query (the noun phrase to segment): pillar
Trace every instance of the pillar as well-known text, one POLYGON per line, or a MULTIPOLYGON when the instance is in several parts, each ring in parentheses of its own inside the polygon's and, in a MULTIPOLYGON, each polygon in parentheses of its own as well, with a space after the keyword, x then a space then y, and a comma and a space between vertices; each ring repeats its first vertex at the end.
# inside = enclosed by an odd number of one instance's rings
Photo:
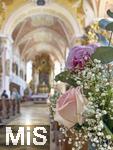
POLYGON ((0 88, 1 92, 4 90, 6 90, 8 95, 10 96, 9 84, 10 82, 11 66, 11 62, 12 46, 12 41, 11 37, 3 35, 0 35, 0 57, 1 61, 0 59, 2 65, 0 67, 0 88))

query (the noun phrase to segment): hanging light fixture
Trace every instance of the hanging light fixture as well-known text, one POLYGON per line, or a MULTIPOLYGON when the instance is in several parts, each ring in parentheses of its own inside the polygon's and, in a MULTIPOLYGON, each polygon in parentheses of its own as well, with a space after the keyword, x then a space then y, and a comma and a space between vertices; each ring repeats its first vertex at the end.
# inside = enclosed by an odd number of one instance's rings
POLYGON ((42 6, 46 4, 46 0, 31 0, 29 1, 35 2, 38 6, 42 6))
POLYGON ((45 0, 37 0, 37 5, 41 5, 41 6, 45 5, 45 0))

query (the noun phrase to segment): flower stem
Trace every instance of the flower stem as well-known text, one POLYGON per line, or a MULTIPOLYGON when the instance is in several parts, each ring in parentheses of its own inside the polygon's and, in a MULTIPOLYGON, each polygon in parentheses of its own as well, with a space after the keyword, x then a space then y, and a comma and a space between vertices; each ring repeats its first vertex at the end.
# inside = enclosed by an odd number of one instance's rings
POLYGON ((109 41, 109 45, 107 46, 110 46, 112 37, 113 32, 111 32, 109 41))

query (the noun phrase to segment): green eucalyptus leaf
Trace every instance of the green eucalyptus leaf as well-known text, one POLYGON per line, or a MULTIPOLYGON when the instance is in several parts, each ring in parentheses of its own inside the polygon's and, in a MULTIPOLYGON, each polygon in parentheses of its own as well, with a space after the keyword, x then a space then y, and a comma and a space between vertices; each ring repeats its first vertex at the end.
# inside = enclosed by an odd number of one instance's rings
POLYGON ((110 9, 107 10, 107 15, 112 18, 113 18, 113 11, 112 13, 110 9))
POLYGON ((113 33, 113 22, 112 22, 108 24, 105 28, 107 31, 112 31, 113 33))
POLYGON ((110 23, 112 22, 106 19, 101 19, 99 22, 99 26, 104 29, 106 29, 106 26, 110 23))
POLYGON ((67 76, 69 76, 69 72, 68 71, 64 71, 64 72, 59 73, 61 74, 56 75, 55 79, 56 83, 58 81, 63 81, 64 82, 65 81, 67 76))
POLYGON ((75 78, 72 77, 72 72, 68 71, 64 71, 64 72, 59 73, 61 74, 56 75, 55 80, 56 82, 59 81, 67 83, 72 86, 76 87, 77 86, 75 78))
POLYGON ((98 47, 96 50, 96 51, 92 56, 91 58, 94 59, 102 60, 100 61, 104 64, 111 63, 109 62, 113 61, 113 47, 103 46, 102 47, 98 47))
POLYGON ((104 124, 106 135, 111 135, 112 141, 113 139, 113 134, 105 123, 104 124))

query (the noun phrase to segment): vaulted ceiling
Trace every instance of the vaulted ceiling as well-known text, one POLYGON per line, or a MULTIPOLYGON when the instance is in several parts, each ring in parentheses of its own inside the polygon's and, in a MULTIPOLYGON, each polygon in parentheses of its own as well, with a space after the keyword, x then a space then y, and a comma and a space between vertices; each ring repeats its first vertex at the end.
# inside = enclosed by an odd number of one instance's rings
MULTIPOLYGON (((25 14, 21 14, 19 19, 20 19, 25 15, 26 15, 25 19, 17 23, 16 27, 12 30, 14 32, 11 32, 15 47, 18 47, 20 54, 26 61, 35 59, 35 56, 40 54, 43 53, 48 53, 53 61, 56 60, 60 61, 65 58, 66 52, 66 48, 70 46, 70 41, 76 38, 76 33, 73 32, 76 31, 81 32, 77 30, 79 29, 79 27, 84 30, 84 27, 88 25, 93 21, 96 19, 104 17, 109 17, 106 15, 106 11, 109 7, 112 11, 113 9, 113 0, 61 0, 47 0, 47 9, 50 4, 53 4, 54 8, 55 8, 54 2, 56 4, 57 4, 68 11, 72 17, 76 20, 78 28, 75 27, 75 31, 71 30, 71 26, 70 25, 66 25, 66 19, 64 23, 63 20, 65 18, 59 19, 60 15, 59 13, 59 17, 55 16, 57 14, 50 15, 48 14, 28 15, 28 17, 25 9, 25 14)), ((7 13, 5 14, 6 18, 6 19, 11 16, 16 9, 20 8, 25 5, 29 4, 31 11, 36 11, 36 9, 32 2, 35 0, 2 0, 0 1, 5 3, 7 7, 7 13), (34 10, 31 9, 33 8, 34 10)), ((3 26, 3 30, 8 30, 7 25, 5 29, 3 26)), ((50 12, 54 11, 51 9, 47 12, 50 12)), ((73 27, 74 26, 76 26, 72 20, 73 27)), ((10 26, 9 22, 7 20, 7 24, 10 26)), ((14 15, 17 15, 16 11, 14 15)), ((67 18, 71 18, 68 15, 67 18)), ((38 8, 37 11, 39 11, 38 8)), ((56 10, 59 11, 61 10, 56 10)), ((13 28, 13 23, 12 26, 13 28)), ((51 6, 52 9, 52 5, 51 6)))
POLYGON ((63 23, 58 18, 46 15, 42 15, 38 16, 33 16, 26 19, 17 26, 13 32, 12 35, 14 42, 15 46, 18 46, 21 56, 29 60, 30 59, 34 59, 34 56, 38 54, 39 53, 44 53, 44 52, 48 53, 53 56, 54 56, 54 59, 63 59, 65 56, 65 52, 66 48, 68 45, 68 39, 67 39, 65 31, 66 29, 67 30, 67 34, 71 37, 73 33, 69 32, 68 31, 63 23), (64 29, 65 27, 65 30, 64 29))

